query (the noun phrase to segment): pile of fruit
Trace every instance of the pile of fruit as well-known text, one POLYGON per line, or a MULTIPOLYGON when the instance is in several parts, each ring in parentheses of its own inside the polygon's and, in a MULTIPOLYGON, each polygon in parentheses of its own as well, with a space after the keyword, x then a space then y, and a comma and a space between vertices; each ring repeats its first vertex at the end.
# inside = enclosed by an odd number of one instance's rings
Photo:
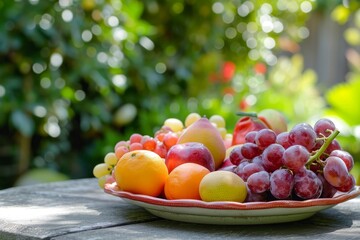
POLYGON ((306 123, 299 123, 289 130, 284 116, 278 110, 268 109, 257 114, 240 117, 231 133, 227 132, 224 118, 219 115, 214 115, 209 118, 202 117, 197 113, 192 113, 187 116, 184 122, 175 118, 166 119, 161 129, 152 136, 142 135, 134 132, 127 141, 119 141, 115 146, 114 151, 105 155, 104 162, 95 166, 93 170, 94 176, 98 178, 100 187, 104 188, 105 184, 114 184, 120 190, 167 199, 196 199, 206 201, 227 201, 246 202, 284 200, 300 200, 320 198, 332 198, 336 192, 347 192, 355 188, 355 180, 350 171, 354 164, 353 157, 341 148, 339 142, 335 139, 339 132, 331 120, 324 118, 320 119, 312 126, 306 123))

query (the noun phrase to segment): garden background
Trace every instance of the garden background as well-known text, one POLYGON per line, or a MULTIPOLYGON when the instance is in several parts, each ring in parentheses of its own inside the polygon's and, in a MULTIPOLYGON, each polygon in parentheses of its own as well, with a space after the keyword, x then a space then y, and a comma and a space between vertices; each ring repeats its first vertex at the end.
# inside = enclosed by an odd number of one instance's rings
POLYGON ((294 0, 261 1, 249 0, 215 1, 171 0, 57 0, 15 0, 0 2, 0 103, 0 189, 22 184, 77 178, 92 177, 92 169, 98 163, 102 162, 105 154, 111 151, 119 140, 126 140, 134 132, 151 135, 161 126, 166 118, 175 117, 183 120, 191 112, 197 112, 203 115, 221 114, 225 118, 229 133, 239 118, 235 112, 242 111, 256 112, 266 108, 278 109, 285 114, 290 126, 300 122, 314 123, 320 117, 331 117, 341 131, 338 141, 355 157, 356 167, 353 171, 359 184, 360 140, 360 13, 358 1, 294 0))

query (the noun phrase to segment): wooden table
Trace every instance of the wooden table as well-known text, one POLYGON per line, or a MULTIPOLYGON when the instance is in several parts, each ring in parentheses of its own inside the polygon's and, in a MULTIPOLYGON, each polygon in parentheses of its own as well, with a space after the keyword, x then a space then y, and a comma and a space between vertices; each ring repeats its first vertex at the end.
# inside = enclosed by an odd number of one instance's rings
POLYGON ((94 239, 208 239, 324 239, 360 239, 360 198, 353 199, 326 210, 320 211, 310 218, 301 221, 288 223, 264 225, 237 226, 211 225, 187 223, 165 220, 152 215, 141 208, 127 203, 121 199, 104 193, 98 186, 95 179, 82 179, 62 182, 12 188, 0 191, 0 239, 52 239, 56 240, 69 239, 85 240, 94 239))

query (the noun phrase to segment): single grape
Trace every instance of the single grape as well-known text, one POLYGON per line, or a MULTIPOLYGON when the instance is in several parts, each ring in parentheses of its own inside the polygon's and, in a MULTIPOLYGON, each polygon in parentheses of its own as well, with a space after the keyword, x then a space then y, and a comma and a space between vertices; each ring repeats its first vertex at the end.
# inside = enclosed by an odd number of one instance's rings
MULTIPOLYGON (((238 166, 234 169, 234 173, 235 173, 242 178, 241 175, 243 174, 243 170, 246 165, 250 164, 249 160, 248 159, 244 159, 244 160, 240 162, 238 166)), ((244 178, 243 180, 245 181, 244 178)))
POLYGON ((166 134, 167 133, 161 132, 156 132, 154 136, 154 138, 158 141, 163 142, 164 138, 166 134))
POLYGON ((270 191, 273 196, 277 199, 288 199, 290 196, 292 192, 294 183, 294 177, 290 170, 286 169, 279 169, 275 171, 270 175, 270 191))
POLYGON ((236 146, 230 151, 229 158, 230 162, 235 165, 239 165, 242 160, 245 159, 241 153, 241 144, 240 146, 236 146))
POLYGON ((133 142, 135 143, 130 144, 129 149, 129 151, 140 150, 144 149, 143 148, 143 145, 142 144, 138 142, 133 142))
POLYGON ((335 194, 337 191, 337 189, 333 186, 327 182, 328 181, 324 178, 323 174, 319 173, 317 175, 320 180, 321 180, 323 187, 322 193, 321 194, 321 198, 332 198, 335 194))
POLYGON ((127 141, 122 140, 122 141, 117 142, 114 148, 115 152, 117 148, 121 146, 125 147, 129 147, 129 142, 127 141))
POLYGON ((316 174, 310 170, 304 169, 306 170, 295 174, 294 177, 294 193, 299 197, 302 199, 312 199, 319 198, 321 195, 323 187, 322 181, 318 178, 316 174))
POLYGON ((342 150, 340 143, 335 139, 333 140, 332 141, 325 151, 325 154, 330 155, 331 153, 332 152, 336 150, 342 150))
POLYGON ((241 148, 241 153, 244 157, 248 159, 252 159, 257 156, 261 154, 261 151, 258 146, 254 143, 244 143, 241 148))
POLYGON ((257 134, 257 131, 249 131, 245 136, 244 141, 245 139, 245 142, 251 143, 255 143, 255 139, 257 134))
POLYGON ((282 132, 278 134, 276 138, 276 143, 277 143, 283 146, 285 149, 291 146, 291 143, 289 141, 289 132, 282 132))
POLYGON ((323 119, 319 119, 314 125, 314 130, 316 133, 318 137, 328 137, 331 133, 331 132, 335 130, 335 125, 331 120, 326 118, 321 118, 323 119))
POLYGON ((113 168, 108 164, 106 163, 99 163, 101 164, 97 164, 94 168, 93 171, 93 175, 97 178, 104 177, 102 176, 108 175, 110 174, 113 168))
POLYGON ((250 175, 247 180, 247 185, 250 190, 255 193, 262 193, 268 191, 270 188, 270 175, 268 172, 264 171, 260 171, 250 175))
POLYGON ((293 145, 286 149, 283 154, 283 164, 288 168, 294 172, 298 172, 304 166, 308 160, 310 156, 309 152, 306 148, 301 145, 293 145))
POLYGON ((262 158, 262 164, 267 172, 272 172, 280 168, 283 164, 283 154, 285 150, 283 146, 279 144, 275 143, 269 146, 263 151, 262 158))
MULTIPOLYGON (((126 146, 120 146, 115 149, 115 154, 118 159, 120 159, 125 153, 129 152, 129 148, 126 146)), ((134 143, 131 145, 135 144, 137 143, 134 143)))
POLYGON ((244 166, 243 166, 236 168, 235 173, 239 176, 245 181, 247 181, 248 177, 255 173, 260 171, 264 171, 264 168, 260 165, 256 163, 251 162, 247 164, 244 164, 244 166))
POLYGON ((115 180, 113 176, 111 175, 106 175, 104 176, 103 176, 99 178, 98 179, 98 184, 100 188, 104 188, 105 184, 110 183, 110 184, 114 182, 115 182, 115 180))
POLYGON ((260 149, 264 149, 270 145, 276 142, 276 134, 273 130, 269 129, 262 129, 258 131, 255 137, 255 142, 259 147, 260 149))
POLYGON ((225 119, 220 115, 214 114, 216 115, 212 115, 209 119, 210 122, 215 124, 217 128, 225 128, 226 124, 225 119))
POLYGON ((344 162, 341 158, 335 156, 331 156, 326 159, 326 164, 324 168, 323 169, 323 173, 326 180, 333 186, 337 188, 342 187, 344 184, 348 179, 349 173, 345 163, 344 162))
POLYGON ((108 175, 103 175, 105 176, 100 177, 96 180, 98 180, 98 183, 99 187, 103 189, 105 185, 106 181, 108 175))
POLYGON ((168 150, 174 145, 177 143, 179 135, 173 132, 169 132, 164 135, 163 142, 167 149, 168 150))
POLYGON ((136 143, 134 142, 140 143, 142 139, 142 135, 138 133, 133 133, 130 137, 129 142, 131 143, 129 144, 136 143))
POLYGON ((153 138, 148 136, 144 136, 142 139, 141 143, 143 147, 143 149, 151 151, 154 151, 156 147, 156 140, 153 138))
POLYGON ((348 171, 350 172, 354 165, 354 160, 352 156, 349 152, 342 150, 333 150, 330 154, 330 156, 335 156, 341 158, 344 162, 347 167, 348 171))
POLYGON ((355 179, 353 175, 348 175, 347 179, 344 181, 341 187, 339 187, 335 188, 339 191, 344 192, 348 192, 354 188, 356 183, 355 179))
POLYGON ((200 114, 194 112, 192 113, 191 113, 186 117, 185 122, 185 127, 188 127, 193 123, 200 119, 201 119, 201 118, 200 114))
POLYGON ((118 159, 115 153, 111 152, 109 153, 107 153, 104 158, 104 162, 112 166, 116 165, 116 164, 118 160, 118 159))
POLYGON ((173 132, 179 132, 183 130, 184 126, 182 121, 176 118, 169 118, 165 120, 163 125, 170 128, 173 132))
POLYGON ((253 163, 256 163, 260 165, 263 165, 262 155, 261 155, 254 157, 252 160, 253 163))
POLYGON ((246 198, 244 202, 266 202, 268 199, 268 194, 267 192, 259 193, 255 193, 251 191, 248 187, 247 185, 247 194, 246 198))
POLYGON ((159 141, 158 140, 155 148, 153 151, 154 152, 158 154, 161 158, 165 158, 167 153, 167 149, 165 145, 163 145, 165 144, 159 141))
POLYGON ((309 124, 305 123, 301 123, 296 125, 290 130, 288 138, 291 145, 301 145, 305 147, 309 151, 311 151, 314 147, 316 143, 316 140, 317 136, 314 130, 309 124))

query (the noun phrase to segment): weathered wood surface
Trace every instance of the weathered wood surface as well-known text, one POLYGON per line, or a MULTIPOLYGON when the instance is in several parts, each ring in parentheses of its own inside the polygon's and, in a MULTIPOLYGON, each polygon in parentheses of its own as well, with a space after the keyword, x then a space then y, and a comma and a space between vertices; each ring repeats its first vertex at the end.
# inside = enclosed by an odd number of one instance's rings
POLYGON ((52 239, 56 240, 75 239, 83 240, 94 239, 235 239, 343 239, 359 239, 360 233, 360 198, 354 199, 318 213, 306 220, 290 223, 248 226, 226 226, 194 224, 171 221, 158 218, 150 214, 141 208, 128 204, 121 199, 104 193, 98 187, 95 179, 84 179, 63 182, 14 188, 0 191, 0 239, 52 239))

